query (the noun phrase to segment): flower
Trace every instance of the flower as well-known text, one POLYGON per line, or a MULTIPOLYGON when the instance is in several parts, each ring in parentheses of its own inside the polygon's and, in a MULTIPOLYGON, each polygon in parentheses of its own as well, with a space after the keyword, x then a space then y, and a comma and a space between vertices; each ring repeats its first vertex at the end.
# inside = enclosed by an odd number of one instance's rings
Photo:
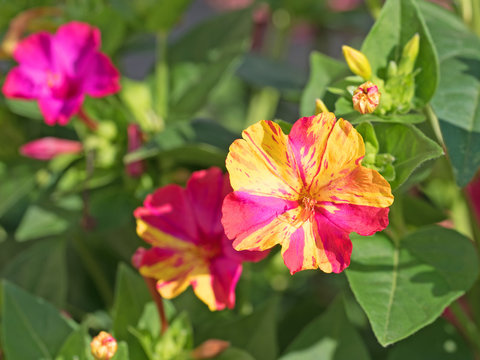
POLYGON ((27 143, 23 145, 20 149, 20 153, 24 156, 40 160, 49 160, 60 155, 65 154, 73 154, 81 152, 83 149, 82 143, 77 141, 69 140, 62 139, 53 137, 45 137, 27 143))
MULTIPOLYGON (((127 128, 128 142, 128 153, 132 152, 136 150, 141 147, 142 143, 142 133, 140 127, 136 124, 129 124, 127 128)), ((143 160, 136 161, 126 164, 126 172, 129 176, 133 178, 137 178, 141 176, 145 170, 145 166, 143 160)))
POLYGON ((388 224, 388 208, 393 202, 390 185, 377 171, 362 166, 361 162, 365 152, 363 139, 350 123, 342 119, 336 121, 333 113, 322 113, 316 116, 300 118, 293 126, 289 136, 285 135, 276 123, 269 121, 261 121, 244 130, 242 137, 231 145, 226 163, 234 192, 228 195, 224 201, 222 222, 227 236, 234 240, 233 245, 236 250, 265 250, 281 243, 283 260, 292 274, 301 270, 319 268, 325 272, 340 272, 349 265, 352 245, 348 235, 354 231, 361 235, 370 235, 385 228, 388 224))
POLYGON ((96 360, 108 360, 112 358, 115 354, 117 350, 117 344, 116 340, 112 335, 105 331, 101 331, 97 336, 93 338, 90 344, 91 348, 91 352, 96 360))
POLYGON ((367 81, 358 87, 354 92, 352 100, 354 109, 362 114, 371 113, 376 109, 379 104, 380 100, 380 93, 377 86, 371 82, 367 81))
POLYGON ((142 207, 137 208, 134 213, 137 220, 137 234, 154 247, 149 249, 139 248, 134 255, 132 261, 143 276, 157 279, 157 291, 165 298, 175 298, 191 284, 196 295, 212 310, 221 310, 226 307, 233 308, 235 301, 235 288, 242 271, 242 261, 257 261, 268 255, 264 252, 238 252, 233 249, 231 241, 225 236, 221 221, 221 207, 223 199, 231 190, 228 178, 217 167, 192 173, 185 189, 177 185, 168 185, 147 196, 142 207))
POLYGON ((9 72, 2 90, 6 97, 31 100, 36 99, 47 124, 52 125, 57 124, 66 125, 72 116, 79 112, 86 94, 95 97, 101 97, 115 93, 119 90, 119 74, 108 57, 99 51, 100 45, 100 33, 98 29, 85 23, 77 22, 71 22, 60 27, 55 34, 40 32, 29 36, 17 44, 14 54, 14 59, 20 64, 9 72))

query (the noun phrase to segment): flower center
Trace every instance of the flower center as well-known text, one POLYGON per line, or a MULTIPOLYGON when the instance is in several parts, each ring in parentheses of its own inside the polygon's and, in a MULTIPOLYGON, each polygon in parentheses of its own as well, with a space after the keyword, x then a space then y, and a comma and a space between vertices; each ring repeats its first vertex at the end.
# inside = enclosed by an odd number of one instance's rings
POLYGON ((298 220, 302 223, 306 221, 312 217, 315 213, 315 208, 317 201, 313 198, 308 195, 301 198, 300 198, 298 202, 301 208, 301 211, 298 217, 298 220))
POLYGON ((51 88, 55 87, 60 84, 61 78, 60 74, 49 71, 47 71, 47 75, 46 79, 48 87, 51 88))

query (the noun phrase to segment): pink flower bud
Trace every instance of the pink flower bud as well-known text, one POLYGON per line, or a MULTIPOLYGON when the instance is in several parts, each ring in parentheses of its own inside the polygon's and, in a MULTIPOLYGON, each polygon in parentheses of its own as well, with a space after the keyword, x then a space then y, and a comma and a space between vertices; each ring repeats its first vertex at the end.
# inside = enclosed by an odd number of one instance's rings
POLYGON ((354 92, 353 97, 353 105, 354 109, 358 111, 362 114, 371 113, 376 109, 379 104, 380 98, 380 93, 377 86, 371 82, 368 81, 358 87, 354 92))
POLYGON ((117 342, 115 338, 110 334, 106 332, 101 331, 97 336, 93 338, 90 344, 91 348, 91 352, 96 360, 110 360, 115 354, 117 350, 117 342))
POLYGON ((81 142, 69 140, 62 139, 53 137, 47 137, 39 139, 30 142, 24 145, 20 149, 20 153, 25 156, 28 157, 41 160, 49 160, 55 157, 63 154, 72 153, 77 153, 81 152, 83 148, 81 142))
MULTIPOLYGON (((136 124, 130 124, 127 129, 128 141, 128 151, 129 153, 134 151, 141 147, 142 143, 142 138, 143 136, 139 126, 136 124)), ((126 169, 127 174, 131 177, 135 178, 140 177, 143 173, 145 169, 144 162, 140 160, 127 164, 126 169)))

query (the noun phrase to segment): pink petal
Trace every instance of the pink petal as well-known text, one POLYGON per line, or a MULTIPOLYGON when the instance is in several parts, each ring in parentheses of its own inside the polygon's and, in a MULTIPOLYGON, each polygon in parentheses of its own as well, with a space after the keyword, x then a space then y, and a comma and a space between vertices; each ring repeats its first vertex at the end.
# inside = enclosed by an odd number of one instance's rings
POLYGON ((70 153, 77 153, 83 150, 82 143, 76 141, 68 140, 51 137, 46 137, 44 138, 38 139, 30 142, 24 145, 20 149, 20 153, 25 156, 41 160, 49 160, 59 155, 70 153))
POLYGON ((231 239, 236 239, 236 242, 249 235, 291 209, 298 207, 297 201, 290 201, 276 197, 272 197, 252 195, 246 192, 236 191, 227 196, 224 201, 222 209, 223 214, 222 221, 225 230, 225 234, 231 239))
POLYGON ((46 32, 41 32, 34 34, 27 37, 19 43, 15 49, 13 57, 18 62, 24 66, 44 70, 52 70, 55 66, 52 51, 52 35, 46 32))
POLYGON ((315 215, 316 230, 320 238, 316 241, 320 241, 332 268, 332 272, 339 273, 349 266, 352 249, 352 244, 349 238, 349 233, 345 231, 329 221, 324 215, 317 213, 315 215))
POLYGON ((52 41, 58 66, 64 71, 73 76, 78 74, 82 70, 86 63, 90 62, 91 57, 97 52, 100 47, 100 32, 97 28, 93 27, 88 24, 74 21, 60 26, 52 41))
POLYGON ((80 109, 84 99, 83 94, 69 99, 60 99, 51 97, 45 98, 40 98, 38 103, 41 111, 45 118, 45 122, 49 125, 53 125, 57 123, 60 125, 66 125, 69 121, 71 117, 77 113, 80 109))
POLYGON ((140 219, 163 232, 172 236, 195 244, 200 241, 197 230, 194 213, 186 196, 184 189, 177 185, 169 185, 160 188, 153 193, 147 196, 144 202, 144 206, 136 209, 134 213, 135 217, 140 219))
MULTIPOLYGON (((128 146, 128 153, 132 152, 136 150, 141 147, 142 143, 142 139, 143 135, 140 128, 138 124, 129 124, 127 128, 128 146)), ((144 161, 141 160, 126 164, 126 171, 129 176, 135 178, 140 177, 143 173, 145 169, 144 161)))
POLYGON ((14 68, 8 73, 2 89, 3 94, 7 97, 25 99, 36 99, 45 91, 46 81, 45 72, 41 71, 33 71, 22 66, 19 66, 14 68))
POLYGON ((329 221, 348 233, 355 232, 363 236, 368 236, 372 235, 376 232, 382 230, 388 226, 388 218, 389 208, 381 208, 370 206, 347 204, 336 204, 327 202, 323 202, 321 206, 317 207, 317 212, 323 215, 329 221))
POLYGON ((119 85, 120 74, 108 57, 102 53, 96 53, 91 56, 86 67, 80 71, 84 74, 84 91, 89 95, 93 97, 101 97, 116 93, 120 90, 120 83, 119 85))
POLYGON ((226 307, 232 309, 235 305, 235 289, 242 272, 242 265, 226 258, 217 258, 211 262, 210 268, 212 279, 212 286, 215 297, 217 310, 220 310, 226 307))
POLYGON ((228 176, 224 176, 222 172, 219 168, 213 167, 207 170, 203 170, 194 172, 187 183, 186 191, 186 195, 196 220, 197 225, 202 234, 215 236, 223 233, 223 228, 221 222, 221 210, 223 200, 227 193, 231 192, 231 188, 228 180, 228 176))

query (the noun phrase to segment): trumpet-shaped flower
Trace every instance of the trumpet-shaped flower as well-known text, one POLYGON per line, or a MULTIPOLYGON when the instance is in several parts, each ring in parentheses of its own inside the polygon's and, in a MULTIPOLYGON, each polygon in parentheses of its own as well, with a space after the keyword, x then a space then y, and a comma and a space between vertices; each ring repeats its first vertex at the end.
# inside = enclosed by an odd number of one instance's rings
POLYGON ((266 256, 267 252, 238 252, 233 249, 232 243, 225 235, 221 222, 221 209, 224 198, 231 190, 227 174, 223 175, 219 168, 209 168, 211 169, 194 172, 189 180, 185 189, 177 185, 168 185, 147 196, 142 207, 137 208, 134 213, 137 220, 137 231, 140 237, 153 246, 149 249, 139 248, 131 260, 143 276, 157 279, 157 291, 165 298, 169 299, 177 296, 191 284, 196 295, 212 310, 221 310, 226 307, 233 308, 235 303, 235 288, 242 271, 242 261, 257 261, 266 256))
POLYGON ((101 97, 115 93, 119 90, 119 74, 108 57, 99 51, 100 45, 100 34, 99 30, 85 23, 71 22, 60 27, 56 33, 41 32, 31 35, 19 42, 14 51, 14 59, 20 64, 9 72, 2 90, 5 96, 15 98, 31 100, 36 99, 47 124, 52 125, 56 123, 63 125, 67 124, 71 117, 79 112, 86 94, 95 97, 101 97))
POLYGON ((270 121, 261 121, 244 130, 243 137, 232 144, 226 162, 234 192, 228 195, 224 201, 222 222, 228 237, 234 240, 233 245, 236 250, 265 250, 281 243, 284 262, 292 274, 301 270, 319 268, 325 272, 340 272, 349 265, 352 246, 349 236, 350 231, 363 235, 370 235, 388 226, 388 208, 393 202, 390 185, 377 171, 362 166, 361 162, 365 152, 363 139, 350 123, 342 119, 336 120, 332 113, 322 113, 316 116, 300 118, 293 126, 289 136, 285 135, 277 124, 270 121))

